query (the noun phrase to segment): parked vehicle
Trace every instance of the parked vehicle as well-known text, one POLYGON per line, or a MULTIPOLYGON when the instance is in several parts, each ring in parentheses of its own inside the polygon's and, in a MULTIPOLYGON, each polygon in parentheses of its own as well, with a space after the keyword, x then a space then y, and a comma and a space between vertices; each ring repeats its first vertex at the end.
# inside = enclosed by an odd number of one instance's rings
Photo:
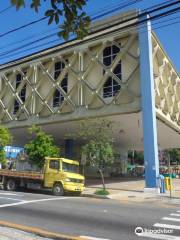
POLYGON ((42 172, 28 171, 21 171, 14 169, 10 170, 6 169, 0 169, 0 182, 4 189, 11 191, 15 191, 19 187, 34 189, 51 189, 54 195, 62 196, 66 192, 74 192, 79 195, 84 189, 84 176, 79 174, 79 162, 73 160, 62 158, 53 158, 45 157, 45 164, 42 172))

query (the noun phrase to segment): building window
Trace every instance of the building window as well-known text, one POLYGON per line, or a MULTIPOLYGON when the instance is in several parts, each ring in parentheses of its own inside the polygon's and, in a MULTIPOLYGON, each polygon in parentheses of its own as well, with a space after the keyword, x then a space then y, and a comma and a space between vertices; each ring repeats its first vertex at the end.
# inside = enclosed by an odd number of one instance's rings
MULTIPOLYGON (((105 98, 114 96, 117 92, 119 92, 121 88, 120 84, 116 80, 111 77, 108 77, 108 78, 104 85, 103 86, 103 97, 105 98)), ((103 52, 103 64, 107 67, 109 67, 112 63, 116 56, 120 51, 120 48, 114 45, 112 45, 107 47, 106 47, 103 52)), ((121 61, 120 61, 115 68, 113 72, 116 76, 117 77, 121 80, 122 76, 121 65, 121 61)), ((103 75, 105 72, 106 71, 103 71, 103 75)))
MULTIPOLYGON (((19 96, 23 103, 25 102, 26 94, 26 84, 24 84, 23 88, 21 90, 18 95, 19 95, 19 96)), ((17 90, 22 81, 22 77, 23 78, 21 74, 17 74, 16 77, 16 90, 17 90)), ((20 108, 20 103, 15 99, 14 106, 14 110, 13 112, 15 115, 20 108)), ((26 72, 23 73, 26 74, 26 72)))
MULTIPOLYGON (((61 92, 57 89, 56 89, 53 96, 53 107, 57 107, 61 105, 60 104, 64 101, 64 97, 61 92)), ((65 66, 66 65, 62 62, 56 62, 54 68, 54 80, 57 80, 59 76, 63 70, 65 66)), ((68 83, 68 75, 67 73, 61 82, 60 85, 63 90, 67 93, 68 83)))

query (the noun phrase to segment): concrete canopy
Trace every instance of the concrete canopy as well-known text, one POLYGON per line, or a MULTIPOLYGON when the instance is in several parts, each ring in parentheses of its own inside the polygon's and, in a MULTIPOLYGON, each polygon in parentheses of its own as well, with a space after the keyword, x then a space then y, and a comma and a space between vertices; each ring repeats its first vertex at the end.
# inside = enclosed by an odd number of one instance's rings
MULTIPOLYGON (((102 118, 113 122, 113 133, 114 131, 113 140, 114 144, 121 149, 132 150, 132 149, 137 150, 143 150, 143 138, 142 119, 141 112, 138 113, 124 114, 107 117, 102 118)), ((55 123, 42 125, 43 130, 54 137, 56 145, 62 145, 67 136, 74 136, 79 129, 80 123, 79 121, 69 121, 67 122, 55 123)), ((171 148, 178 148, 180 145, 180 134, 171 127, 166 124, 160 120, 157 119, 158 141, 158 146, 160 150, 171 148)), ((27 128, 18 128, 14 129, 10 129, 14 137, 14 145, 22 146, 30 140, 30 136, 27 131, 27 128)))

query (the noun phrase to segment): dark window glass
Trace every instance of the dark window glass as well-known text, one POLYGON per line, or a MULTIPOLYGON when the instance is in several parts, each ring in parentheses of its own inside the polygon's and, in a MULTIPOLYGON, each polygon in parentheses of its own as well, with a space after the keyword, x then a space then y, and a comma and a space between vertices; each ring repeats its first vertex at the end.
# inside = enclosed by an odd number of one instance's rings
POLYGON ((62 62, 56 62, 55 65, 55 71, 59 70, 60 68, 61 70, 62 62))
POLYGON ((119 90, 120 92, 121 87, 119 83, 117 81, 113 80, 113 97, 119 90))
POLYGON ((113 72, 121 81, 121 62, 119 63, 118 64, 115 68, 113 72))
MULTIPOLYGON (((57 107, 61 105, 60 104, 64 101, 64 97, 61 92, 57 89, 56 89, 54 93, 53 100, 53 107, 57 107)), ((66 65, 62 62, 58 62, 56 63, 55 64, 55 71, 54 76, 55 80, 57 79, 65 66, 66 65)), ((62 81, 61 81, 60 85, 65 92, 67 93, 68 87, 68 74, 66 74, 66 75, 62 81)))
POLYGON ((59 69, 58 71, 54 72, 54 78, 55 80, 59 77, 60 73, 59 69))
POLYGON ((113 56, 114 54, 118 55, 116 54, 120 52, 120 48, 119 48, 115 45, 113 45, 112 48, 112 52, 113 56))
POLYGON ((49 164, 49 168, 59 170, 60 169, 59 162, 58 160, 51 160, 49 164))
MULTIPOLYGON (((24 101, 25 103, 26 95, 26 83, 21 90, 18 95, 19 95, 19 96, 23 103, 24 101)), ((17 74, 16 77, 16 90, 21 83, 22 81, 22 76, 21 74, 17 74)), ((16 100, 15 99, 14 106, 14 110, 13 112, 15 115, 18 110, 19 110, 20 106, 19 102, 16 100)), ((26 75, 26 72, 23 73, 26 75)))
POLYGON ((22 75, 21 74, 17 74, 16 77, 16 90, 20 84, 22 79, 22 75))
POLYGON ((26 85, 24 85, 19 95, 22 101, 25 102, 26 92, 26 85))
POLYGON ((71 164, 64 162, 63 161, 62 166, 63 171, 67 172, 78 173, 79 173, 79 165, 71 164))
POLYGON ((14 109, 13 114, 16 114, 19 109, 19 102, 16 100, 15 99, 14 105, 14 109))
POLYGON ((62 71, 65 66, 65 64, 64 63, 60 61, 61 62, 56 62, 54 68, 54 79, 56 80, 58 78, 62 71))
POLYGON ((103 58, 103 64, 106 66, 110 66, 112 62, 112 59, 110 55, 109 57, 107 57, 103 58))
POLYGON ((110 76, 105 83, 103 87, 103 97, 105 98, 113 96, 112 95, 112 79, 110 76))
POLYGON ((103 51, 103 55, 104 57, 112 55, 111 54, 111 47, 106 47, 103 51))
POLYGON ((110 76, 105 83, 104 86, 104 87, 108 87, 108 86, 112 85, 112 78, 110 76))
MULTIPOLYGON (((109 77, 105 83, 103 87, 103 97, 105 98, 114 96, 119 90, 120 92, 121 87, 119 83, 111 77, 109 77)), ((108 67, 109 66, 111 65, 116 56, 120 51, 120 50, 121 49, 114 45, 113 45, 105 48, 103 52, 103 64, 108 67)), ((121 80, 121 62, 119 62, 115 68, 113 72, 116 76, 117 77, 121 80)), ((103 75, 105 73, 104 69, 103 71, 103 75)))

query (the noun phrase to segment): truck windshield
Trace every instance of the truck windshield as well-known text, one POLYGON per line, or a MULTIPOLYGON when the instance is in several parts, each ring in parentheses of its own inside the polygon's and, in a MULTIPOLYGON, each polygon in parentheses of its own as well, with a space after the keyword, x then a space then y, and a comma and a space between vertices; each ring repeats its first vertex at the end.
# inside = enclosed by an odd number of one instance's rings
POLYGON ((71 164, 64 162, 63 163, 62 167, 63 171, 75 173, 79 173, 79 165, 71 164))

